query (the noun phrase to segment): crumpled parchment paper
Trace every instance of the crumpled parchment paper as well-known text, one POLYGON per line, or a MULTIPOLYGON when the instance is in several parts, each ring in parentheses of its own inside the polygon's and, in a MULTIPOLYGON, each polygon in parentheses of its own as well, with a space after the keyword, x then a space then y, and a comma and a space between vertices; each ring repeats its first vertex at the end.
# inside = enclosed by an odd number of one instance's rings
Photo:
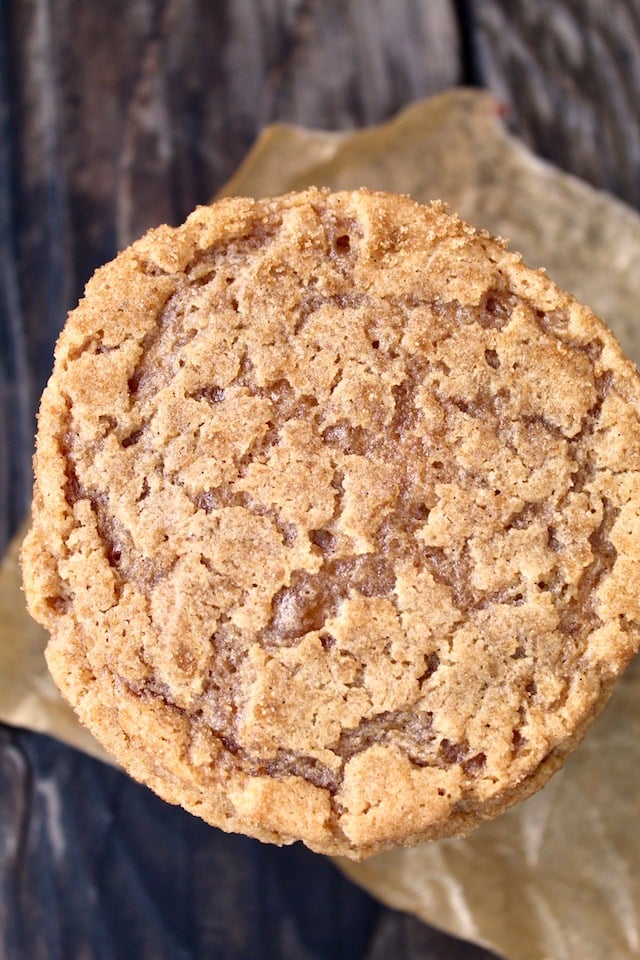
MULTIPOLYGON (((578 750, 540 793, 461 840, 446 840, 385 853, 359 864, 337 861, 348 875, 380 899, 456 935, 489 947, 510 960, 629 960, 640 957, 640 661, 636 659, 619 683, 609 704, 578 750)), ((440 197, 472 224, 508 238, 531 266, 545 266, 552 277, 607 320, 629 356, 640 363, 640 218, 622 204, 538 160, 504 130, 497 103, 486 92, 457 90, 409 107, 386 125, 354 132, 332 133, 282 126, 267 128, 223 193, 257 196, 273 195, 312 184, 340 188, 369 187, 411 194, 422 201, 440 197)), ((26 615, 20 590, 16 542, 0 571, 0 720, 54 735, 96 756, 106 757, 58 696, 43 663, 44 634, 26 615)))

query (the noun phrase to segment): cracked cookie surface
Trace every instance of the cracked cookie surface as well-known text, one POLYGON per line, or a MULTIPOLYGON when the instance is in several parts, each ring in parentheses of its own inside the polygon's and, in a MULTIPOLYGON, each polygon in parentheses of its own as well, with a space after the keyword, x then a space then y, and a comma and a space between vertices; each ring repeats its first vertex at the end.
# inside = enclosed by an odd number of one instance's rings
POLYGON ((52 633, 46 656, 55 679, 84 722, 133 776, 215 825, 279 843, 301 839, 317 851, 362 857, 391 845, 465 832, 542 785, 593 720, 639 643, 640 391, 638 376, 602 322, 496 241, 434 206, 365 191, 335 194, 314 189, 266 201, 234 199, 196 210, 182 227, 153 230, 95 275, 59 339, 54 372, 42 398, 35 464, 34 522, 22 555, 30 611, 52 633))

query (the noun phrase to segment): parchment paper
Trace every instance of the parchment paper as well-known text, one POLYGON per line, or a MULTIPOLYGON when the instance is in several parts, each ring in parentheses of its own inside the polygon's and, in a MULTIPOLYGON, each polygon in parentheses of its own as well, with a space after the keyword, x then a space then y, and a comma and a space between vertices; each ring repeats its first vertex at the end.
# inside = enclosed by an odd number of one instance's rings
MULTIPOLYGON (((542 792, 461 840, 447 840, 383 854, 361 864, 338 861, 348 875, 388 904, 414 913, 429 923, 490 948, 512 960, 629 960, 640 956, 640 661, 635 661, 619 683, 612 700, 579 749, 542 792)), ((470 222, 508 238, 532 266, 545 266, 552 277, 607 319, 628 354, 640 363, 640 319, 635 319, 640 293, 640 218, 622 204, 541 162, 505 132, 497 103, 486 93, 459 89, 411 106, 384 126, 351 133, 328 133, 275 125, 266 130, 223 193, 263 196, 313 184, 341 188, 366 186, 411 194, 421 201, 440 197, 470 222)), ((59 698, 43 664, 44 633, 30 621, 23 607, 15 543, 0 572, 0 720, 54 735, 96 756, 105 755, 59 698)))

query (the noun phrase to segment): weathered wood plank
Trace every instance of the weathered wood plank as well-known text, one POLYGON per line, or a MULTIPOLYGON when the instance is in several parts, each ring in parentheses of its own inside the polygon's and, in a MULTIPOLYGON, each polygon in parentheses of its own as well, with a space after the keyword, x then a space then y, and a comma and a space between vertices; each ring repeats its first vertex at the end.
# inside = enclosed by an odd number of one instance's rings
POLYGON ((0 555, 8 539, 27 509, 31 482, 30 456, 31 413, 34 401, 31 392, 16 266, 14 216, 12 189, 13 154, 11 137, 10 96, 8 85, 8 65, 9 55, 3 23, 3 12, 0 6, 0 555))
POLYGON ((640 206, 640 6, 639 0, 541 0, 535 4, 524 0, 482 0, 468 5, 472 13, 477 73, 510 107, 509 119, 515 130, 533 149, 561 167, 617 195, 635 207, 640 206))
POLYGON ((0 956, 9 960, 46 960, 81 957, 88 960, 152 957, 156 960, 255 960, 492 960, 489 953, 441 934, 410 917, 388 910, 351 885, 328 860, 299 846, 277 848, 215 830, 180 809, 168 805, 123 774, 47 738, 0 727, 0 956))

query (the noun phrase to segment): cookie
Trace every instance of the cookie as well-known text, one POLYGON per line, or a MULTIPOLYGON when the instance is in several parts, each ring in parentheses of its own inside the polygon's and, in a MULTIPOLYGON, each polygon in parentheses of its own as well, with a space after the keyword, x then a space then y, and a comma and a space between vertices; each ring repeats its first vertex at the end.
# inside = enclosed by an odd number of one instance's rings
POLYGON ((54 371, 42 399, 37 440, 33 526, 23 549, 24 582, 31 613, 51 631, 47 659, 54 678, 85 724, 132 776, 214 825, 280 844, 300 840, 316 851, 360 858, 392 845, 462 834, 540 787, 582 737, 640 643, 640 380, 603 322, 497 241, 433 206, 385 193, 309 191, 268 200, 231 199, 197 209, 181 227, 153 230, 96 273, 58 341, 54 371))

